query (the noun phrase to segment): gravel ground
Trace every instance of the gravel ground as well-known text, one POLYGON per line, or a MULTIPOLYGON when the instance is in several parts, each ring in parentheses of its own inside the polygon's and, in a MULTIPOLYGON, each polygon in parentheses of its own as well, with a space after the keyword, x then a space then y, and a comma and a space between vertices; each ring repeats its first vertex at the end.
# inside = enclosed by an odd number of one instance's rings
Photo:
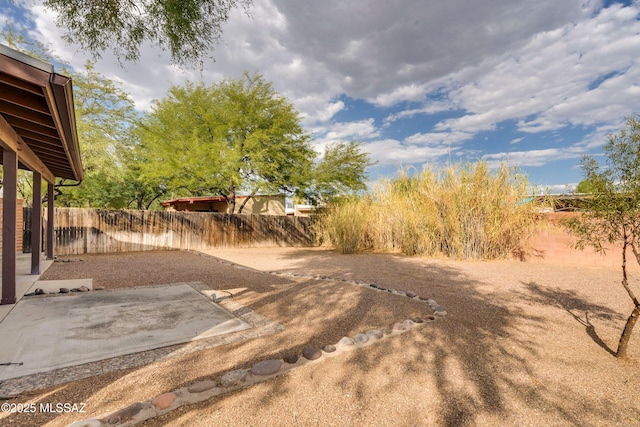
MULTIPOLYGON (((376 254, 341 255, 322 249, 263 248, 259 249, 222 249, 208 254, 262 271, 298 272, 364 281, 432 297, 449 312, 446 317, 380 343, 289 372, 274 379, 191 406, 183 407, 143 425, 263 426, 334 425, 408 426, 519 425, 640 426, 640 330, 636 330, 629 347, 630 360, 622 361, 611 356, 632 305, 620 284, 618 269, 510 261, 466 262, 376 254)), ((231 369, 246 368, 261 360, 280 357, 288 351, 300 352, 305 345, 320 347, 370 329, 384 329, 394 322, 426 313, 427 304, 341 282, 294 279, 234 268, 198 254, 182 251, 70 257, 71 262, 56 263, 43 274, 43 279, 93 278, 95 286, 114 288, 192 281, 200 281, 214 289, 224 289, 234 294, 235 301, 285 326, 285 330, 273 335, 180 356, 141 367, 129 369, 24 394, 10 401, 16 403, 62 402, 87 403, 85 414, 0 414, 0 425, 60 425, 101 415, 198 381, 217 378, 231 369)))

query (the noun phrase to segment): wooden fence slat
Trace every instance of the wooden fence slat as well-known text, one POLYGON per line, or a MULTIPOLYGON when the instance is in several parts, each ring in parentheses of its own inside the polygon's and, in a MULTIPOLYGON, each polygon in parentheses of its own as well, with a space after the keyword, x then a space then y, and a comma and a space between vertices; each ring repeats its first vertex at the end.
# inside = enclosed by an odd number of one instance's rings
MULTIPOLYGON (((313 246, 315 240, 312 229, 313 218, 258 215, 236 215, 216 213, 117 210, 113 211, 78 208, 61 208, 54 208, 54 220, 55 254, 60 255, 71 255, 171 249, 195 250, 222 247, 298 246, 306 247, 313 246)), ((31 208, 24 208, 25 227, 24 236, 31 234, 30 221, 25 220, 31 216, 31 208)), ((23 247, 25 252, 31 248, 23 247)), ((26 237, 24 242, 31 242, 26 237)))

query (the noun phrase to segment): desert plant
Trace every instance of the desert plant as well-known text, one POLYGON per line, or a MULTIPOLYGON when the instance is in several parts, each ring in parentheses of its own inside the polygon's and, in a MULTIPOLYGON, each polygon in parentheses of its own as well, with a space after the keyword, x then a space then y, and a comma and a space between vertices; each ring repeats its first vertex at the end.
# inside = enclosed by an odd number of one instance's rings
MULTIPOLYGON (((504 166, 493 172, 485 162, 450 165, 444 168, 429 167, 420 172, 410 169, 401 170, 395 179, 384 179, 375 184, 367 197, 368 202, 363 207, 361 199, 351 199, 345 203, 354 205, 347 208, 344 203, 328 208, 331 213, 318 222, 320 228, 326 230, 326 241, 338 246, 343 244, 334 242, 328 230, 334 230, 338 212, 349 212, 344 218, 351 222, 350 229, 359 234, 348 240, 357 243, 353 250, 368 248, 381 251, 398 250, 408 255, 422 255, 429 256, 441 254, 454 258, 471 259, 491 259, 505 257, 521 246, 533 230, 537 216, 535 204, 531 202, 527 180, 515 169, 504 166)), ((347 240, 345 235, 341 235, 341 242, 347 240)), ((343 225, 342 230, 348 229, 343 225)))
POLYGON ((569 231, 576 236, 575 248, 582 249, 586 246, 592 246, 597 252, 605 253, 604 244, 622 243, 621 253, 622 263, 622 285, 632 302, 634 307, 623 329, 615 355, 620 358, 626 358, 628 344, 635 324, 640 316, 640 303, 629 284, 627 270, 627 249, 630 248, 636 260, 640 265, 640 123, 639 116, 627 118, 626 127, 618 134, 610 135, 608 143, 604 146, 607 168, 601 168, 593 157, 585 156, 581 164, 586 180, 591 183, 593 197, 588 200, 587 210, 579 217, 563 222, 569 231))

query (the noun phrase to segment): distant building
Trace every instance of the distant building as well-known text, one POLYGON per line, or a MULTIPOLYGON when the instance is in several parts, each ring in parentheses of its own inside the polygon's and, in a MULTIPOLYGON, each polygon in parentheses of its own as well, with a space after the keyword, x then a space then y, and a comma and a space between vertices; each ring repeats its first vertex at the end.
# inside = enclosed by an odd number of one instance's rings
POLYGON ((312 205, 301 204, 297 204, 287 208, 285 213, 289 216, 311 216, 316 214, 316 207, 312 205))
MULTIPOLYGON (((224 197, 220 196, 205 196, 201 197, 187 197, 164 201, 162 205, 166 211, 206 212, 229 213, 229 207, 224 197)), ((247 202, 243 209, 242 214, 279 215, 285 215, 285 195, 258 195, 250 198, 247 202)), ((248 196, 236 196, 236 214, 239 208, 245 201, 248 196)))

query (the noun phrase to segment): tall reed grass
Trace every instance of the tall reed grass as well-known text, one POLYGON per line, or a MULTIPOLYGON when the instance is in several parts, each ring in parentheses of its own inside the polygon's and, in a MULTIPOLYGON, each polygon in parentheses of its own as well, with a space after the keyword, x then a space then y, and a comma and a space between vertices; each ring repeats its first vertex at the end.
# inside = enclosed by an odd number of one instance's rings
POLYGON ((535 229, 538 208, 532 201, 527 178, 515 169, 504 165, 493 172, 484 161, 472 163, 463 163, 440 168, 431 167, 410 175, 411 170, 403 170, 397 178, 380 180, 366 196, 344 199, 327 207, 316 223, 316 232, 323 244, 332 246, 344 254, 365 250, 384 251, 398 251, 410 255, 443 255, 458 259, 493 259, 506 257, 522 248, 526 240, 535 229))

